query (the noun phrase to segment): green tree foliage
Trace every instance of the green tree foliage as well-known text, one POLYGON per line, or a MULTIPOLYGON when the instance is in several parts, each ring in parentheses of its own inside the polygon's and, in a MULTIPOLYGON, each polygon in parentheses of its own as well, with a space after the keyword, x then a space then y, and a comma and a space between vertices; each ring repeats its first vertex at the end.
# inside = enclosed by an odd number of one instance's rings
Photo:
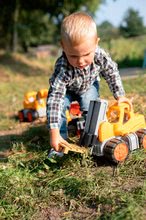
POLYGON ((139 16, 139 12, 134 10, 130 8, 126 13, 122 23, 119 28, 120 28, 120 30, 121 34, 125 37, 132 37, 139 36, 145 33, 145 28, 143 22, 143 20, 141 16, 139 16))
POLYGON ((21 24, 19 21, 17 28, 19 38, 19 42, 24 51, 28 52, 27 51, 27 48, 30 46, 36 46, 41 44, 45 44, 52 43, 52 37, 54 34, 56 30, 56 26, 52 24, 52 23, 49 18, 49 15, 39 10, 34 10, 33 13, 31 13, 25 10, 24 10, 22 11, 21 12, 21 24))
POLYGON ((46 0, 34 0, 36 1, 30 0, 0 0, 0 15, 1 13, 0 22, 0 41, 2 42, 0 46, 8 47, 11 50, 16 51, 20 45, 26 50, 29 45, 35 45, 45 43, 49 43, 54 41, 58 39, 60 26, 62 19, 67 15, 75 11, 79 10, 86 11, 94 16, 94 14, 98 8, 99 4, 103 3, 106 0, 54 0, 50 1, 46 0))
POLYGON ((109 21, 105 21, 101 23, 98 27, 98 33, 102 40, 104 41, 108 41, 112 39, 116 39, 119 35, 119 31, 117 27, 116 29, 109 21))

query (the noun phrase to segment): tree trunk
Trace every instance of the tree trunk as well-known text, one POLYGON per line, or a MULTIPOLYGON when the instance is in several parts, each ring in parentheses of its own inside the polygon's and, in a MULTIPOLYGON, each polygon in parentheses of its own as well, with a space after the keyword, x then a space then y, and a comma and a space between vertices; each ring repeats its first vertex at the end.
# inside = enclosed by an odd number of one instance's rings
POLYGON ((18 30, 17 29, 19 17, 19 0, 16 0, 16 3, 14 12, 13 27, 12 42, 12 51, 15 52, 18 50, 18 30))

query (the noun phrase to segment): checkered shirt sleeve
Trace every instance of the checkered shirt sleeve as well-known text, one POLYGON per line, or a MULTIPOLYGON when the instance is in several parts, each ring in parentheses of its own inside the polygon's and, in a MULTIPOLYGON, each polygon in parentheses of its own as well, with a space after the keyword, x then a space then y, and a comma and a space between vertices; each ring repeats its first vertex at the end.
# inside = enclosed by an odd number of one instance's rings
POLYGON ((66 66, 67 64, 64 59, 58 59, 55 66, 55 70, 53 75, 49 82, 50 84, 50 86, 47 101, 47 112, 48 128, 59 128, 60 124, 61 114, 63 107, 64 101, 64 97, 66 93, 66 79, 64 79, 68 76, 65 73, 66 66))
POLYGON ((106 81, 110 89, 113 94, 114 98, 116 99, 121 96, 124 96, 125 94, 125 93, 121 79, 118 69, 117 65, 111 58, 108 53, 106 53, 103 49, 99 48, 98 47, 96 52, 95 59, 96 64, 100 66, 100 76, 104 78, 106 81))

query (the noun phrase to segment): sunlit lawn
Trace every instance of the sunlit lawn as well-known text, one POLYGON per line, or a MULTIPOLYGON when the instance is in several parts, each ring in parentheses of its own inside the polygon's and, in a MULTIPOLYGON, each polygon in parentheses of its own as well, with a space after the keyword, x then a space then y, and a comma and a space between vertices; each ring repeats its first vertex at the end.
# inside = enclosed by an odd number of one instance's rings
MULTIPOLYGON (((17 118, 17 113, 22 107, 23 97, 25 92, 33 90, 38 90, 42 88, 48 88, 48 80, 52 70, 53 62, 37 60, 31 60, 24 56, 18 55, 8 57, 0 56, 0 74, 1 78, 0 89, 0 130, 5 135, 0 137, 0 151, 1 155, 0 164, 0 219, 15 220, 42 220, 53 219, 57 220, 62 219, 70 220, 97 219, 110 219, 121 220, 125 219, 132 220, 144 220, 146 215, 146 152, 141 149, 130 154, 128 159, 123 163, 116 166, 107 161, 96 158, 88 157, 75 153, 69 153, 62 158, 50 161, 47 157, 49 148, 50 150, 48 132, 45 122, 28 124, 24 123, 20 124, 17 118)), ((146 77, 140 74, 139 78, 122 80, 128 97, 133 99, 134 110, 146 115, 146 77)), ((101 84, 100 93, 102 98, 112 101, 113 99, 105 82, 102 79, 101 84)), ((141 73, 145 74, 146 70, 141 73)))

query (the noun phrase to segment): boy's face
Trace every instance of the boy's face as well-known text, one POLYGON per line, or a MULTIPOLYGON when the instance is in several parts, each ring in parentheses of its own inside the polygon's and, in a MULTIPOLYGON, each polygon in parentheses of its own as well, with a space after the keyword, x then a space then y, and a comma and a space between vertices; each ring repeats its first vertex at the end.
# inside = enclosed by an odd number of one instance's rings
POLYGON ((95 53, 96 46, 97 46, 99 40, 98 38, 96 42, 95 39, 95 37, 88 37, 90 38, 85 38, 81 43, 77 45, 72 45, 68 43, 70 42, 62 42, 62 46, 63 50, 65 53, 69 63, 74 67, 81 69, 82 69, 89 65, 93 62, 95 53))

